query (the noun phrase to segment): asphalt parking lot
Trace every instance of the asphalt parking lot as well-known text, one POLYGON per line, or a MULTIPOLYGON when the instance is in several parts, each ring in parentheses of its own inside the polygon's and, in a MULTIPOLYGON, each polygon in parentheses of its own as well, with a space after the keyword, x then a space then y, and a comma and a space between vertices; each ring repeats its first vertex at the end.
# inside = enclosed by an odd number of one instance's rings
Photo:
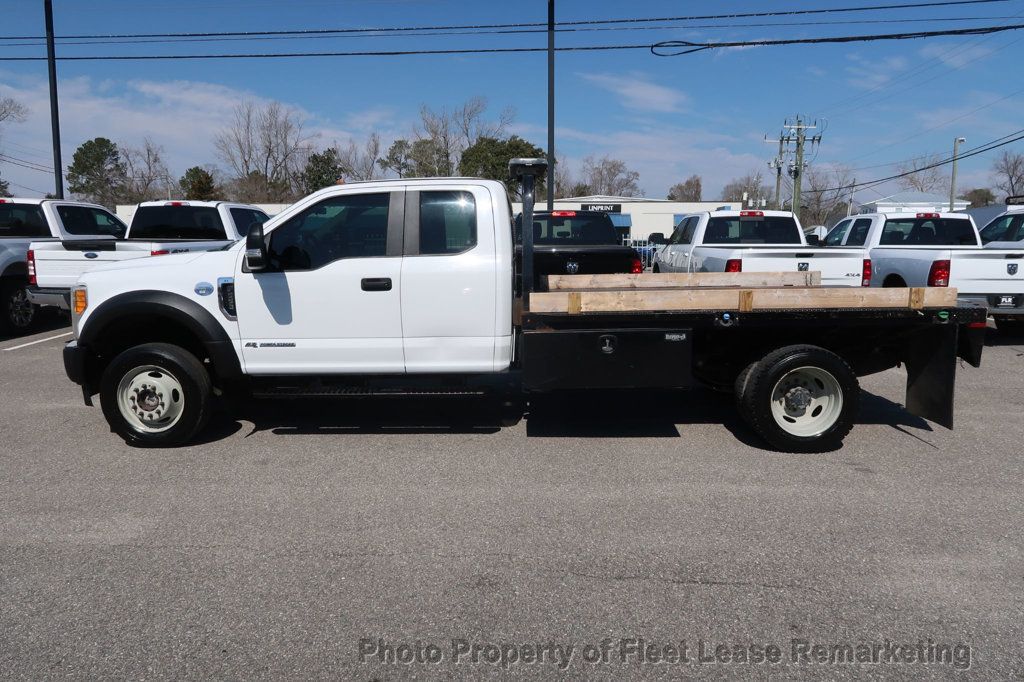
POLYGON ((865 677, 1007 679, 1024 675, 1024 493, 1024 344, 993 337, 980 370, 965 367, 958 376, 957 430, 949 432, 908 415, 901 407, 903 374, 894 370, 863 380, 861 423, 839 451, 823 455, 787 455, 766 451, 733 413, 730 398, 703 392, 631 398, 598 394, 508 427, 475 400, 273 403, 251 408, 240 421, 218 420, 195 447, 164 451, 133 450, 109 433, 98 408, 88 408, 64 375, 59 354, 68 330, 54 326, 30 337, 0 340, 0 605, 0 677, 32 679, 49 677, 192 678, 484 676, 507 671, 529 677, 675 677, 680 675, 850 679, 865 677), (959 663, 820 663, 790 660, 795 641, 813 644, 964 644, 959 663), (688 647, 690 663, 618 662, 621 638, 688 647), (784 659, 777 663, 699 662, 699 644, 706 648, 779 645, 784 659), (439 647, 441 662, 381 663, 385 646, 439 647), (527 643, 575 647, 563 673, 554 648, 543 662, 527 662, 527 643), (607 663, 585 661, 586 644, 615 646, 607 663))

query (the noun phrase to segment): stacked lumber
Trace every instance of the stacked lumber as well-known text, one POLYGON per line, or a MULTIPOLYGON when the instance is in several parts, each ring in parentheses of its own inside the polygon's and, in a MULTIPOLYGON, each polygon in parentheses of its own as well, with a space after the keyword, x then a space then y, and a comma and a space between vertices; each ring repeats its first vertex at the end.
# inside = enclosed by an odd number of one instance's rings
POLYGON ((710 310, 744 312, 771 310, 811 310, 861 308, 868 309, 912 309, 953 307, 957 303, 957 290, 948 288, 873 288, 820 286, 820 273, 697 273, 669 274, 548 276, 548 291, 531 293, 530 310, 537 313, 600 313, 710 310))

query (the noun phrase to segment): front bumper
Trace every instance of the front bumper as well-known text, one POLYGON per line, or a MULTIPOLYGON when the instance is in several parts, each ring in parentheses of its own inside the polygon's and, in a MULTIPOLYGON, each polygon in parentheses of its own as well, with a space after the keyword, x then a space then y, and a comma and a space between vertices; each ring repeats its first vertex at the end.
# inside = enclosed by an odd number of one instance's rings
POLYGON ((1024 316, 1024 294, 966 294, 958 296, 958 304, 962 306, 975 306, 988 308, 988 315, 996 318, 1003 317, 1015 317, 1024 316), (1004 300, 1012 300, 1013 305, 1006 305, 1004 300))
POLYGON ((81 385, 86 384, 86 373, 87 355, 86 351, 83 347, 79 346, 76 339, 67 343, 63 350, 63 358, 66 375, 72 382, 81 385))
POLYGON ((50 288, 45 289, 33 286, 27 289, 28 300, 33 304, 37 306, 48 306, 57 307, 63 310, 70 310, 70 290, 50 288))

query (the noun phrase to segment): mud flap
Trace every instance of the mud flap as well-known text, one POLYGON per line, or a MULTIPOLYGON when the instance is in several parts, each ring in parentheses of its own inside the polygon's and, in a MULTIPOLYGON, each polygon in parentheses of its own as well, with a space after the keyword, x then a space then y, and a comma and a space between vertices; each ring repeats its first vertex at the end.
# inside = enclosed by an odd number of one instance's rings
POLYGON ((909 341, 905 360, 908 376, 905 402, 908 411, 912 414, 939 424, 949 429, 953 429, 954 393, 958 345, 958 325, 946 324, 927 328, 917 333, 909 341))

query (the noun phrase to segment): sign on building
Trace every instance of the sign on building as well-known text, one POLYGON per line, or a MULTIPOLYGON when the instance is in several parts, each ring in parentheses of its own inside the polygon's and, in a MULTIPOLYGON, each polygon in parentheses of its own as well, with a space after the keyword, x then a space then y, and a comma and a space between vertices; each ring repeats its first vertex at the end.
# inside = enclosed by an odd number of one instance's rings
POLYGON ((621 213, 622 204, 601 204, 592 203, 588 204, 581 204, 581 211, 592 211, 610 213, 621 213))

